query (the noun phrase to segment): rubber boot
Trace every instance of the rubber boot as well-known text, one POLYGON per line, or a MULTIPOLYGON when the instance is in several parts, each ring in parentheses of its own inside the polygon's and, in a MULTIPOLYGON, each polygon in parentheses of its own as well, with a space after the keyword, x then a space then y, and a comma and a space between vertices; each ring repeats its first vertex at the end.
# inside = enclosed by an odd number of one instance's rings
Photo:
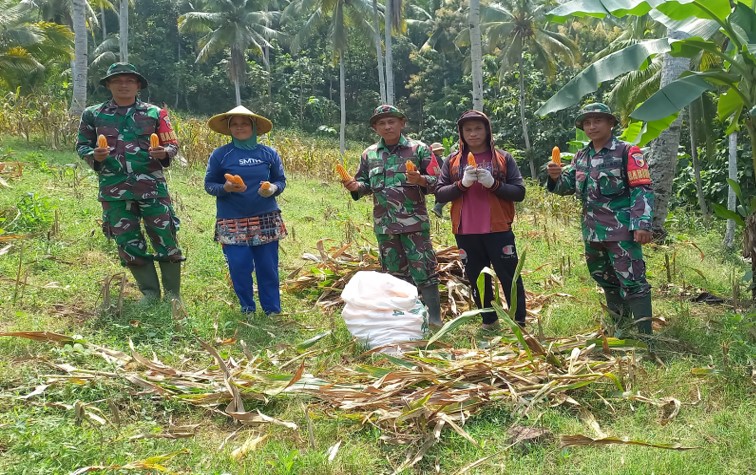
POLYGON ((439 329, 444 325, 441 318, 440 299, 439 289, 437 285, 432 285, 428 286, 422 287, 420 289, 423 301, 428 310, 428 324, 431 329, 435 330, 439 329))
POLYGON ((637 326, 639 333, 648 335, 652 335, 652 323, 651 319, 652 315, 652 309, 651 294, 646 294, 648 295, 627 300, 626 304, 629 310, 632 314, 637 326))
POLYGON ((613 321, 617 324, 621 323, 623 319, 627 316, 628 310, 624 300, 620 295, 619 291, 604 289, 607 308, 613 321))
POLYGON ((140 304, 148 304, 160 299, 161 294, 158 276, 154 264, 152 261, 140 266, 128 266, 136 282, 139 289, 143 295, 140 304))
POLYGON ((431 211, 439 218, 443 218, 443 211, 444 203, 435 203, 431 211))
POLYGON ((170 301, 175 299, 180 300, 181 270, 181 262, 160 262, 161 274, 164 293, 166 298, 170 301))

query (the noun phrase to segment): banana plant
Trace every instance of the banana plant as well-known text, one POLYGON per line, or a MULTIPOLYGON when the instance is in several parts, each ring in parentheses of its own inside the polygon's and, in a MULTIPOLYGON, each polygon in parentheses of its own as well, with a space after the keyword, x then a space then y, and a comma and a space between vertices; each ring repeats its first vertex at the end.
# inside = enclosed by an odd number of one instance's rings
MULTIPOLYGON (((585 16, 602 18, 608 15, 621 16, 649 14, 669 28, 687 32, 691 37, 679 40, 664 38, 650 44, 645 48, 636 44, 635 50, 623 50, 608 56, 588 67, 544 104, 537 112, 542 115, 568 107, 576 103, 585 95, 596 90, 601 82, 613 79, 635 68, 643 68, 655 55, 667 52, 673 56, 693 58, 705 52, 720 57, 721 62, 705 70, 686 72, 651 96, 633 111, 629 117, 645 124, 640 131, 640 143, 647 142, 649 138, 645 131, 662 128, 684 108, 707 91, 717 91, 719 95, 717 110, 718 117, 730 125, 726 133, 738 130, 742 122, 748 131, 751 142, 752 166, 756 175, 756 0, 574 0, 561 5, 550 12, 550 20, 557 22, 573 17, 585 16), (711 38, 715 29, 727 40, 722 43, 715 42, 711 38), (614 67, 610 70, 607 66, 610 60, 614 67)), ((745 232, 746 247, 745 255, 752 258, 752 266, 756 267, 756 215, 752 212, 746 221, 745 232)))

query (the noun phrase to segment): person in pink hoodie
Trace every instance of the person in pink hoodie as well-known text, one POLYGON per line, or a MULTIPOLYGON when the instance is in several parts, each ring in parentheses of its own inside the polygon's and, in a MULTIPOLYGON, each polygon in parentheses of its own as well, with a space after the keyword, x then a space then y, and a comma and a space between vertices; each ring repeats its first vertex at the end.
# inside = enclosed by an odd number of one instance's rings
MULTIPOLYGON (((457 122, 460 139, 459 150, 444 161, 435 192, 437 203, 451 202, 452 231, 455 237, 467 278, 470 282, 476 304, 480 309, 490 309, 494 294, 490 276, 485 276, 485 291, 481 299, 476 283, 483 267, 492 267, 501 283, 507 303, 513 305, 511 290, 517 265, 519 260, 512 225, 515 215, 515 202, 523 201, 526 191, 521 173, 511 154, 495 147, 490 120, 483 112, 471 110, 463 113, 457 122), (475 164, 468 163, 468 154, 473 154, 475 164)), ((515 320, 520 326, 525 326, 526 308, 526 298, 522 279, 518 276, 516 283, 516 305, 515 320)), ((482 313, 482 329, 493 330, 499 328, 498 316, 492 309, 482 313)))

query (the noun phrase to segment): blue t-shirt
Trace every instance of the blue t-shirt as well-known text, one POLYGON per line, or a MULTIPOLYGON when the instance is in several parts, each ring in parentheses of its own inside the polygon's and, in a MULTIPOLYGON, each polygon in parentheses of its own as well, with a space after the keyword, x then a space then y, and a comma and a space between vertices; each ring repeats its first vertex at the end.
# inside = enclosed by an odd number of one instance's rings
POLYGON ((214 150, 209 159, 204 182, 205 190, 211 195, 216 196, 216 217, 224 219, 253 217, 279 210, 275 197, 284 191, 286 184, 286 179, 280 157, 276 151, 270 147, 260 144, 252 150, 243 150, 230 143, 214 150), (242 193, 227 193, 223 188, 226 181, 225 173, 241 176, 248 188, 242 193), (262 181, 268 181, 278 187, 275 194, 267 198, 260 196, 257 192, 262 181))

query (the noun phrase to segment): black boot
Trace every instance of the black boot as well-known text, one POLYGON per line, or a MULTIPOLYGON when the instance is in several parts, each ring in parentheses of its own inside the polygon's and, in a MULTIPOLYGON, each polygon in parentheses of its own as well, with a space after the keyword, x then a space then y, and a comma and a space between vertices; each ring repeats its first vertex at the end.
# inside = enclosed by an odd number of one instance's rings
POLYGON ((142 292, 143 296, 139 303, 144 304, 148 304, 160 299, 161 293, 157 273, 153 261, 140 266, 128 266, 133 276, 137 283, 138 288, 142 292))
POLYGON ((422 299, 428 310, 428 324, 431 329, 439 329, 444 325, 441 318, 440 301, 440 297, 438 285, 431 285, 420 288, 422 299))
POLYGON ((439 218, 443 218, 443 211, 444 203, 435 203, 431 211, 439 218))
POLYGON ((181 270, 181 262, 160 262, 161 274, 164 293, 166 297, 169 301, 175 299, 180 300, 181 270))
POLYGON ((632 314, 637 326, 639 333, 648 335, 652 335, 652 308, 651 295, 647 293, 647 295, 630 299, 627 300, 626 304, 629 310, 632 314))

